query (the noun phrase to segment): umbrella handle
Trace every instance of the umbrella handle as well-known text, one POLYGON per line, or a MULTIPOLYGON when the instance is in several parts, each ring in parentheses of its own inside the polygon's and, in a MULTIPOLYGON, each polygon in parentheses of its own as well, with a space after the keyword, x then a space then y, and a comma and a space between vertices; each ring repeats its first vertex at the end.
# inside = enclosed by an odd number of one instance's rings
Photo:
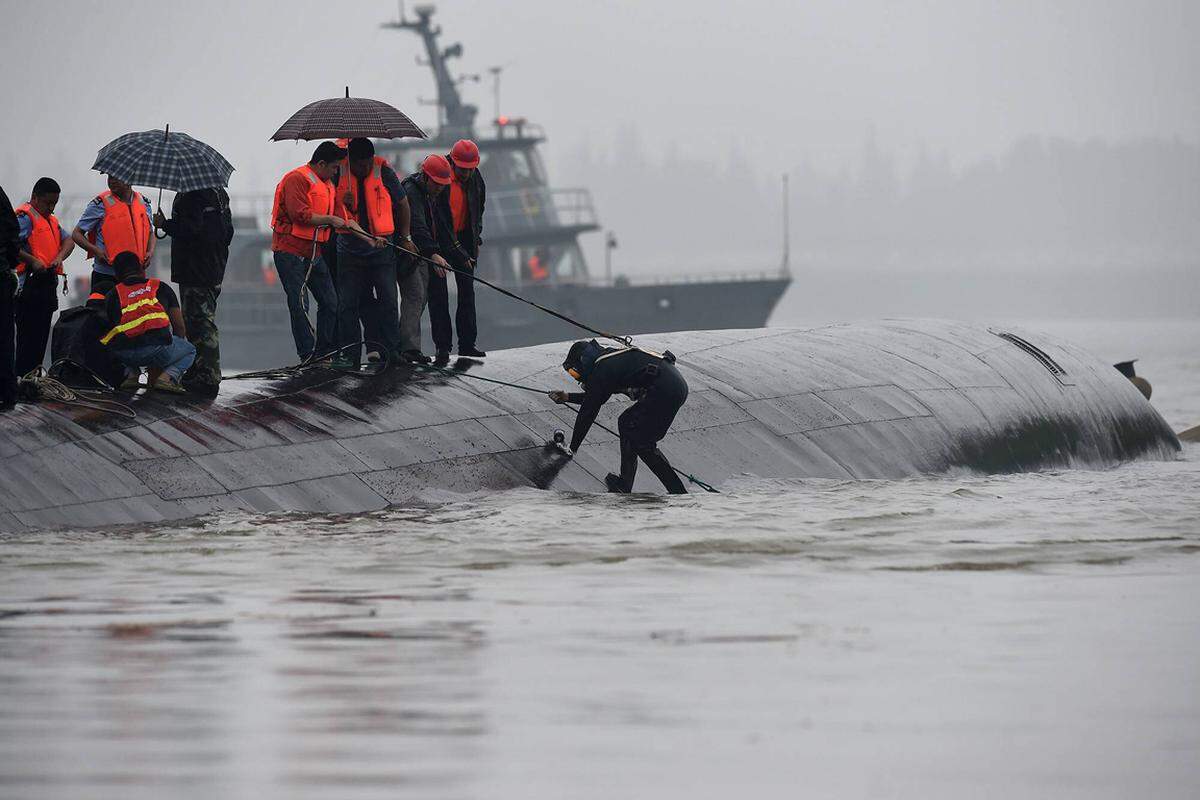
MULTIPOLYGON (((167 237, 167 233, 156 224, 154 226, 154 235, 156 239, 161 241, 167 237)), ((160 186, 156 206, 156 211, 161 211, 162 195, 162 189, 160 186)), ((167 127, 169 131, 169 125, 167 127)))

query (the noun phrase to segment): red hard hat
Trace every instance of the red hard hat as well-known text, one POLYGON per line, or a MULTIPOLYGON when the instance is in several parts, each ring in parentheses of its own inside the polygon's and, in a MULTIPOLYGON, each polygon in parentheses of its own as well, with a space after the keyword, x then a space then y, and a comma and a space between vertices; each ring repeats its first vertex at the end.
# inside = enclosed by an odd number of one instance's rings
POLYGON ((450 159, 457 167, 469 169, 477 167, 480 162, 480 156, 478 146, 473 141, 464 139, 456 142, 453 146, 450 152, 450 159))
POLYGON ((451 170, 450 165, 446 158, 440 155, 433 154, 426 157, 422 163, 422 172, 430 179, 438 184, 447 185, 451 183, 451 170))

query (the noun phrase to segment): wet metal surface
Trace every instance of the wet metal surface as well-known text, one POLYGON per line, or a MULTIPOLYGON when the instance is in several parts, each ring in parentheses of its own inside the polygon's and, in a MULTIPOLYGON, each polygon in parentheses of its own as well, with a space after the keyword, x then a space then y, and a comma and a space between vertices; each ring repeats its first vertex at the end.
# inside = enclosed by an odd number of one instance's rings
MULTIPOLYGON (((47 403, 0 419, 0 530, 163 521, 223 510, 331 512, 370 511, 440 493, 530 487, 600 492, 618 457, 613 437, 596 427, 572 463, 566 464, 542 447, 555 428, 570 428, 574 414, 537 394, 473 380, 396 368, 369 379, 318 369, 287 380, 226 381, 216 402, 142 394, 133 399, 136 421, 47 403)), ((703 331, 639 337, 639 344, 676 353, 692 394, 662 446, 675 465, 719 486, 733 478, 899 478, 964 470, 992 473, 1072 466, 1107 466, 1138 458, 1172 459, 1180 445, 1156 411, 1119 372, 1074 346, 1029 331, 938 321, 888 321, 802 330, 703 331), (998 335, 1012 332, 1062 369, 1056 374, 1037 354, 998 335)), ((564 344, 498 352, 468 373, 544 388, 569 388, 559 366, 564 344)), ((627 402, 613 400, 599 417, 610 428, 627 402)), ((641 474, 636 489, 660 491, 651 475, 641 474)))

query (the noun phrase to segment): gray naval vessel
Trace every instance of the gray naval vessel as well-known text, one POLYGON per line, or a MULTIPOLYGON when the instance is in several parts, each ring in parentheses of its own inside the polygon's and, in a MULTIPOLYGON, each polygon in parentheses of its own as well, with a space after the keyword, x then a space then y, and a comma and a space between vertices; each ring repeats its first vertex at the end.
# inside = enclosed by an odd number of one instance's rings
MULTIPOLYGON (((476 129, 477 107, 463 101, 449 63, 464 52, 460 43, 442 47, 438 40, 442 30, 432 23, 433 6, 417 7, 414 18, 385 23, 384 28, 415 33, 422 40, 436 84, 439 127, 425 140, 376 141, 377 152, 389 159, 401 177, 417 170, 420 160, 429 153, 447 153, 456 140, 469 137, 479 144, 487 192, 482 248, 477 268, 479 276, 568 315, 604 320, 612 329, 654 332, 700 329, 762 327, 791 281, 786 265, 776 272, 759 271, 667 280, 593 275, 579 245, 579 236, 600 231, 599 220, 587 188, 552 188, 538 147, 546 140, 541 128, 522 118, 496 117, 485 132, 476 129)), ((271 263, 269 217, 271 197, 233 197, 236 230, 218 309, 223 368, 250 369, 296 362, 285 299, 271 263)), ((486 350, 526 346, 571 337, 571 327, 481 286, 476 293, 481 345, 486 350)), ((168 274, 170 239, 161 241, 156 261, 160 278, 168 274)), ((426 324, 426 352, 433 352, 426 324)))
MULTIPOLYGON (((368 378, 314 367, 282 377, 226 381, 216 401, 155 393, 121 396, 136 417, 48 400, 0 417, 0 531, 153 523, 222 512, 363 512, 466 493, 527 487, 582 492, 605 492, 604 476, 618 464, 618 443, 596 427, 572 460, 547 443, 556 428, 570 429, 573 412, 550 402, 542 390, 570 385, 560 366, 567 343, 499 351, 484 364, 463 361, 447 372, 400 364, 368 378)), ((692 392, 661 447, 677 468, 726 490, 746 479, 884 479, 934 475, 1109 467, 1135 459, 1173 460, 1181 448, 1175 434, 1128 378, 1075 346, 1028 331, 941 321, 887 321, 793 330, 776 329, 705 331, 638 336, 639 345, 674 352, 692 392)), ((598 419, 610 427, 626 403, 612 400, 598 419)), ((662 491, 647 470, 640 470, 635 491, 662 491)))

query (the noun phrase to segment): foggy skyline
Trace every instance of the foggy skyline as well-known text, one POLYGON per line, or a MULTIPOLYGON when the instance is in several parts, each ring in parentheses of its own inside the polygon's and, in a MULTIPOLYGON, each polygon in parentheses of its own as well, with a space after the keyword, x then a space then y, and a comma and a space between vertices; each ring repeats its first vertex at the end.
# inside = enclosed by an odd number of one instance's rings
MULTIPOLYGON (((856 160, 865 131, 874 129, 881 149, 913 155, 921 143, 958 164, 1001 151, 1026 134, 1115 140, 1154 137, 1200 141, 1200 58, 1193 44, 1200 29, 1200 8, 1185 2, 1056 2, 806 3, 569 4, 535 0, 498 9, 493 3, 442 2, 435 18, 444 28, 443 43, 463 42, 465 55, 451 64, 456 72, 483 75, 461 87, 486 122, 493 114, 489 65, 507 65, 502 82, 502 112, 527 117, 547 128, 551 166, 581 140, 608 147, 623 127, 636 127, 649 153, 724 154, 733 146, 775 172, 807 162, 828 169, 856 160)), ((398 14, 395 2, 368 0, 339 4, 327 22, 315 16, 332 6, 316 2, 167 4, 136 0, 116 6, 78 2, 10 8, 3 42, 12 64, 26 64, 0 125, 5 139, 29 144, 29 157, 5 156, 4 185, 21 187, 41 173, 85 173, 100 146, 122 133, 166 124, 212 143, 237 166, 230 191, 265 191, 312 146, 266 140, 291 113, 311 100, 339 95, 346 84, 354 94, 390 101, 430 128, 434 109, 416 103, 435 94, 429 70, 413 63, 422 50, 418 37, 377 27, 398 14), (131 82, 122 84, 110 68, 103 92, 92 75, 119 55, 128 56, 131 82), (47 54, 46 39, 33 33, 54 29, 56 46, 47 54)))
MULTIPOLYGON (((543 125, 552 185, 590 187, 602 225, 617 232, 621 247, 613 258, 618 272, 756 270, 777 267, 781 245, 779 174, 791 172, 793 248, 799 260, 832 240, 862 237, 887 251, 906 219, 926 226, 915 235, 936 238, 937 201, 880 186, 873 200, 862 186, 868 140, 901 184, 923 166, 935 165, 945 179, 1002 165, 1024 141, 1065 142, 1055 153, 1109 153, 1105 175, 1124 180, 1113 159, 1146 148, 1177 154, 1180 163, 1156 161, 1156 172, 1140 176, 1141 204, 1122 203, 1120 183, 1068 186, 1059 203, 1074 203, 1070 191, 1111 193, 1115 202, 1079 229, 1082 237, 1118 212, 1187 220, 1200 211, 1196 190, 1154 195, 1155 180, 1195 166, 1200 134, 1200 57, 1193 44, 1200 32, 1200 8, 1187 2, 889 2, 577 4, 535 0, 502 8, 482 2, 438 2, 443 47, 461 41, 465 54, 450 63, 455 75, 480 75, 459 85, 466 101, 478 106, 481 135, 494 114, 489 66, 504 65, 500 111, 543 125)), ((398 14, 396 2, 359 0, 335 6, 313 2, 179 5, 136 0, 116 6, 76 2, 10 8, 3 42, 13 64, 25 64, 0 124, 5 139, 29 149, 0 155, 0 181, 17 202, 43 173, 60 179, 67 195, 92 195, 103 188, 103 177, 89 170, 98 148, 122 133, 170 125, 216 146, 235 166, 230 194, 268 194, 285 171, 307 159, 316 143, 267 141, 280 124, 309 101, 351 93, 392 102, 432 132, 434 85, 417 35, 378 27, 398 14), (112 68, 115 54, 127 55, 130 81, 121 82, 112 68), (55 48, 45 49, 46 30, 56 31, 55 48)), ((1011 174, 1004 198, 980 202, 990 183, 963 180, 981 216, 957 219, 992 244, 1010 222, 982 211, 1021 209, 1022 174, 1033 192, 1057 179, 1026 172, 1011 174)), ((593 275, 603 271, 602 236, 581 238, 593 275)))

